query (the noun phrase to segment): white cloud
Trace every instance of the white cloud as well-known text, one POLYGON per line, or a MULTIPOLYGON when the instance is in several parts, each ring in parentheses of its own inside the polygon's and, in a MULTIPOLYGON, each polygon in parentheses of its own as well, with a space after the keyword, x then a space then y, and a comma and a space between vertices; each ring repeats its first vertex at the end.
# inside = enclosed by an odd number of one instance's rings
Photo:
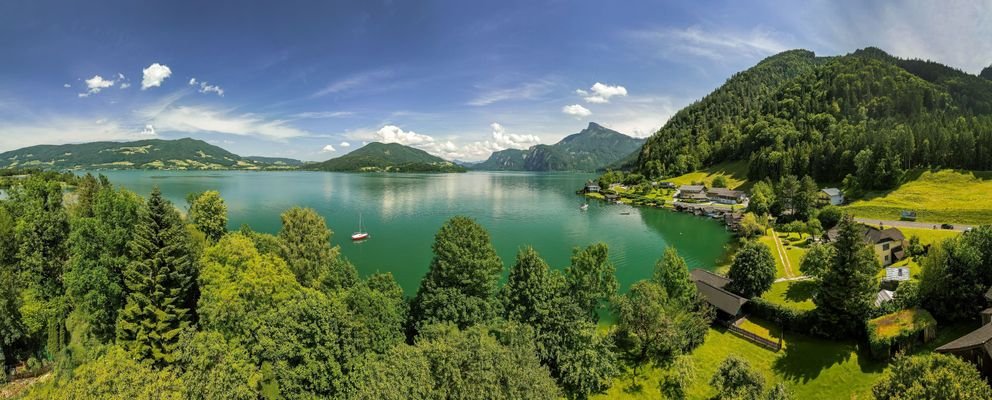
POLYGON ((106 88, 112 87, 116 82, 112 80, 107 80, 99 75, 94 75, 93 77, 84 81, 89 91, 82 93, 77 94, 80 97, 87 97, 93 94, 97 94, 102 90, 106 88))
POLYGON ((318 111, 314 112, 303 112, 292 115, 292 117, 299 118, 319 119, 344 117, 354 115, 354 113, 349 111, 318 111))
POLYGON ((274 140, 284 140, 297 137, 309 136, 309 132, 290 126, 286 120, 271 120, 255 114, 248 113, 244 114, 232 115, 224 111, 204 107, 160 105, 147 108, 139 113, 159 131, 193 132, 204 132, 221 133, 245 136, 256 136, 274 140))
POLYGON ((122 89, 126 89, 130 87, 132 85, 128 82, 124 82, 119 86, 121 90, 122 89))
POLYGON ((617 85, 618 86, 612 86, 598 82, 596 82, 591 88, 591 93, 581 89, 577 89, 576 93, 584 97, 585 101, 592 103, 608 103, 610 98, 615 96, 622 97, 627 96, 627 91, 625 87, 617 85))
POLYGON ((143 69, 142 90, 144 90, 153 87, 159 87, 165 79, 171 76, 172 71, 168 66, 157 63, 154 63, 143 69))
POLYGON ((327 144, 322 148, 321 152, 334 152, 337 150, 331 144, 327 144))
POLYGON ((150 136, 154 136, 156 135, 156 131, 153 125, 149 124, 148 123, 140 133, 141 135, 150 136))
POLYGON ((578 104, 574 104, 572 105, 567 105, 562 108, 562 112, 566 114, 578 117, 589 117, 592 113, 590 110, 578 104))
POLYGON ((68 83, 66 83, 62 86, 65 88, 71 88, 71 85, 68 83))
POLYGON ((550 92, 552 88, 552 82, 543 81, 530 82, 516 87, 500 89, 490 90, 480 94, 467 104, 474 106, 483 106, 507 100, 531 100, 544 95, 550 92))
POLYGON ((209 85, 209 83, 205 81, 199 81, 195 78, 192 78, 188 81, 188 85, 193 86, 198 86, 198 92, 206 94, 207 93, 215 93, 219 96, 224 97, 224 90, 216 85, 209 85))
POLYGON ((682 29, 671 29, 651 30, 630 32, 630 36, 636 40, 644 42, 653 51, 659 52, 663 58, 695 63, 695 60, 687 60, 687 57, 700 57, 715 61, 724 61, 729 59, 742 57, 750 59, 766 57, 792 48, 786 42, 783 35, 775 31, 759 27, 746 31, 716 30, 705 30, 697 26, 693 26, 682 29))
POLYGON ((342 147, 349 147, 352 145, 349 142, 345 141, 344 141, 339 144, 342 147))
POLYGON ((378 130, 373 132, 369 131, 361 131, 350 133, 349 137, 356 140, 362 140, 363 145, 369 142, 396 143, 421 149, 431 154, 447 159, 458 158, 463 155, 457 145, 449 140, 438 140, 431 136, 417 133, 413 131, 406 131, 399 127, 394 125, 385 125, 378 130))
POLYGON ((331 83, 327 86, 313 94, 312 97, 319 97, 327 95, 346 91, 357 88, 376 81, 388 78, 392 76, 392 71, 384 69, 363 72, 331 83))
POLYGON ((385 125, 375 133, 374 139, 383 143, 397 143, 410 146, 421 146, 429 144, 435 141, 433 137, 426 135, 422 135, 412 131, 405 131, 398 126, 390 125, 385 125))
POLYGON ((114 120, 95 121, 90 118, 69 118, 56 115, 36 118, 30 121, 11 123, 0 120, 0 152, 41 144, 53 144, 82 143, 96 141, 116 141, 135 140, 148 137, 142 135, 140 127, 126 125, 114 120))
POLYGON ((517 134, 507 133, 505 128, 500 124, 495 122, 490 124, 491 132, 491 140, 479 141, 470 143, 464 146, 461 152, 460 159, 483 159, 488 157, 491 153, 508 149, 526 149, 541 142, 541 139, 537 135, 517 134))

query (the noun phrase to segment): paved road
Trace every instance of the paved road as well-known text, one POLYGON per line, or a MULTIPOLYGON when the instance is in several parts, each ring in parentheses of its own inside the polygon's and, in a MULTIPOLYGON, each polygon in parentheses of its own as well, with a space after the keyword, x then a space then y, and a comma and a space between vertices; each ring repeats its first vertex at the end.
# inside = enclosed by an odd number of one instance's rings
MULTIPOLYGON (((939 230, 941 223, 905 221, 882 220, 866 218, 855 218, 855 221, 863 223, 867 225, 878 226, 880 223, 887 227, 904 227, 908 228, 933 229, 935 225, 939 230)), ((953 231, 962 231, 973 226, 969 225, 957 224, 952 224, 954 227, 953 231)))

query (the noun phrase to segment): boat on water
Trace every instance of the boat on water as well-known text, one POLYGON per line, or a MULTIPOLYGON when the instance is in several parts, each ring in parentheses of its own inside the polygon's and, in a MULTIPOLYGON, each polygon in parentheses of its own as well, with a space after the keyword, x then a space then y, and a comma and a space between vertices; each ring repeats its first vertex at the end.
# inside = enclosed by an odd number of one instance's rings
POLYGON ((360 213, 359 224, 359 230, 351 235, 351 239, 354 241, 359 241, 364 240, 370 237, 369 233, 364 231, 362 224, 362 217, 360 213))
POLYGON ((622 215, 629 215, 632 213, 628 211, 624 211, 624 212, 619 213, 622 215))
POLYGON ((583 211, 584 211, 588 210, 589 206, 588 204, 583 204, 578 208, 583 211))

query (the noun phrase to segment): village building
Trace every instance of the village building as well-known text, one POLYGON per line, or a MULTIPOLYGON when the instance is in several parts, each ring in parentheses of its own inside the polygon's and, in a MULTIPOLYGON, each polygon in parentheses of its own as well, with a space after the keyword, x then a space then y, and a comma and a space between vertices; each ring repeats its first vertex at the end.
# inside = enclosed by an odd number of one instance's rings
POLYGON ((681 200, 690 201, 707 201, 708 197, 706 191, 706 187, 702 185, 684 185, 679 187, 676 197, 681 200))
POLYGON ((584 191, 584 192, 589 193, 596 193, 600 192, 601 189, 599 185, 591 180, 590 180, 585 184, 584 191))
POLYGON ((908 281, 910 278, 910 271, 908 267, 889 267, 885 269, 886 275, 883 279, 883 282, 893 282, 908 281))
MULTIPOLYGON (((872 226, 862 225, 863 233, 865 242, 872 246, 878 260, 882 266, 888 266, 906 257, 905 250, 907 246, 905 237, 899 229, 895 228, 880 229, 872 226)), ((827 232, 827 237, 829 241, 835 241, 838 234, 838 228, 835 227, 827 232)))
POLYGON ((718 312, 717 318, 723 321, 732 321, 740 317, 742 310, 742 306, 749 300, 726 290, 725 287, 732 281, 728 278, 702 269, 695 269, 690 272, 691 277, 696 285, 698 291, 708 303, 714 307, 718 312))
POLYGON ((830 205, 840 205, 844 203, 844 197, 843 193, 840 189, 836 188, 825 188, 820 191, 825 195, 830 205))
POLYGON ((743 191, 733 190, 725 188, 712 188, 706 192, 708 199, 715 202, 723 204, 739 204, 746 201, 746 195, 743 191))
MULTIPOLYGON (((985 323, 983 326, 967 334, 936 349, 936 352, 955 355, 975 365, 986 379, 992 379, 992 323, 985 323)), ((989 314, 992 315, 992 309, 988 309, 989 314)))

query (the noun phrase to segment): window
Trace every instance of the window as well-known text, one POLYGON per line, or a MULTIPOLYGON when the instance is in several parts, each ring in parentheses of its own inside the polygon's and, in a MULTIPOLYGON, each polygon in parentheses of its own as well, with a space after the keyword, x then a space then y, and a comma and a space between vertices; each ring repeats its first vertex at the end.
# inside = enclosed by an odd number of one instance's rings
POLYGON ((885 251, 889 250, 889 246, 891 246, 887 243, 886 243, 882 245, 882 250, 885 251))

